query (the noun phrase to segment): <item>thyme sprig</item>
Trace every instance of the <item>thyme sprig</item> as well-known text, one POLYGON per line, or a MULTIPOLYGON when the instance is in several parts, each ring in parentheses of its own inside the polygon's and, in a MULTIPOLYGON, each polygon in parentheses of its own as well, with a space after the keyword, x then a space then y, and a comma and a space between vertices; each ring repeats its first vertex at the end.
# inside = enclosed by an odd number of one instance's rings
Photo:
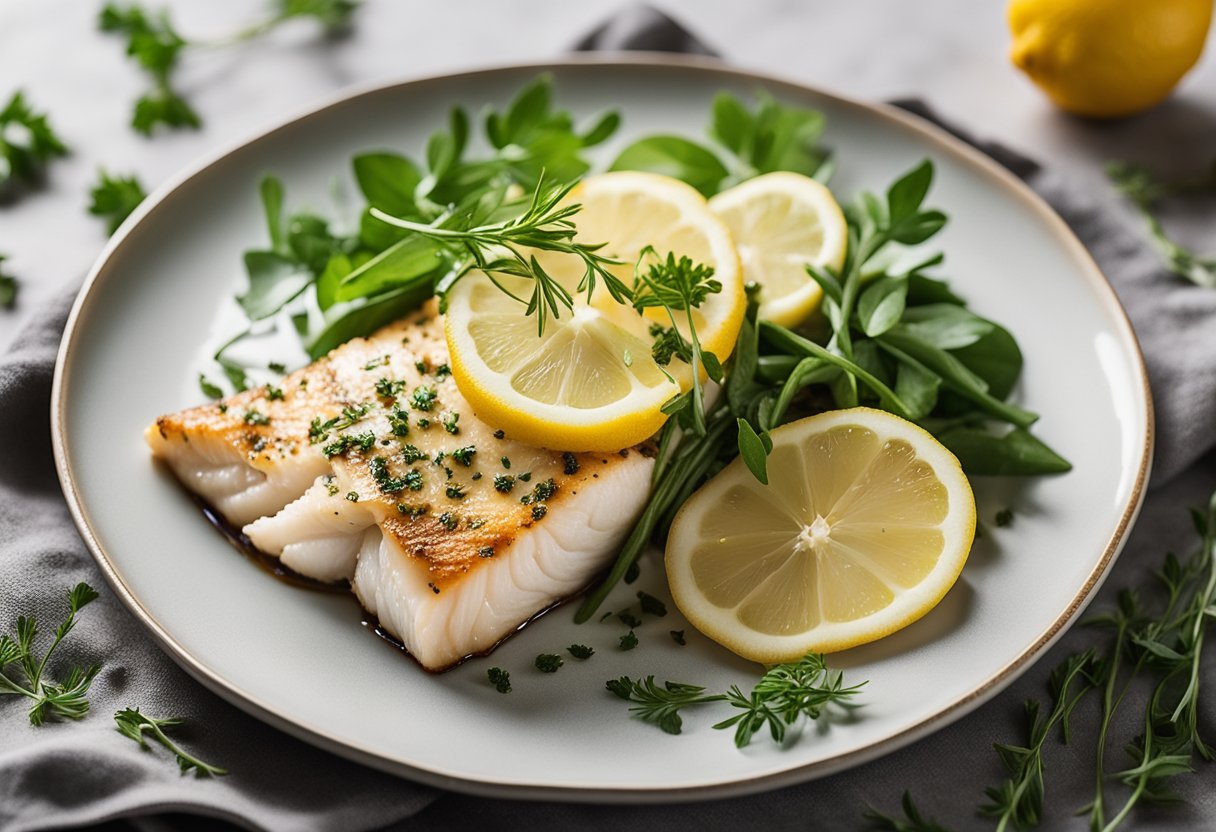
POLYGON ((175 718, 157 718, 141 713, 138 708, 126 708, 116 713, 114 717, 119 732, 136 742, 145 750, 150 749, 145 738, 150 737, 173 753, 183 775, 193 771, 198 778, 227 775, 228 770, 210 764, 190 754, 166 735, 164 728, 180 725, 182 720, 175 718))
POLYGON ((722 693, 707 694, 704 687, 671 681, 657 683, 653 676, 635 679, 625 676, 605 682, 609 691, 631 703, 630 713, 670 734, 679 734, 682 730, 682 710, 688 707, 725 701, 740 712, 715 724, 716 729, 735 728, 734 739, 738 748, 747 746, 759 730, 766 728, 774 742, 783 743, 788 729, 804 716, 813 720, 819 719, 830 705, 850 709, 859 707, 853 700, 865 683, 845 687, 841 672, 828 669, 823 655, 811 653, 796 662, 775 665, 766 672, 747 695, 737 685, 722 693))

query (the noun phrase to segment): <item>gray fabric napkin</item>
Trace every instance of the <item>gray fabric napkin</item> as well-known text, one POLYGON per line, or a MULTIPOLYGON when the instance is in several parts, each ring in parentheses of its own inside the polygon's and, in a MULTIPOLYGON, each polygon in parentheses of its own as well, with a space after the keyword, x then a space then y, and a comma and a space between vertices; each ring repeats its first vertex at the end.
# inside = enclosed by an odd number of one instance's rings
MULTIPOLYGON (((273 830, 460 829, 491 823, 495 829, 619 829, 630 823, 654 829, 854 829, 862 825, 861 812, 869 804, 893 811, 904 788, 913 791, 922 807, 956 829, 986 828, 973 814, 984 788, 1004 776, 990 744, 995 740, 1018 742, 1024 730, 1021 703, 1028 697, 1043 698, 1049 668, 1093 636, 1078 628, 1008 691, 970 716, 915 745, 840 775, 770 794, 691 805, 632 807, 493 801, 436 791, 344 761, 256 721, 194 683, 162 653, 107 589, 68 518, 52 467, 47 421, 51 372, 70 297, 48 307, 0 361, 0 436, 10 437, 0 456, 0 628, 9 629, 19 614, 35 613, 48 629, 60 620, 65 587, 84 579, 103 591, 59 655, 61 665, 106 661, 91 694, 93 713, 80 723, 55 723, 33 729, 16 697, 0 697, 0 830, 24 830, 79 825, 117 817, 187 812, 273 830), (181 777, 164 749, 145 752, 113 730, 112 712, 136 704, 147 713, 185 717, 181 739, 202 757, 231 767, 232 775, 212 781, 181 777)), ((1142 580, 1167 548, 1186 551, 1191 537, 1183 508, 1201 502, 1216 485, 1216 456, 1209 454, 1216 432, 1216 292, 1195 288, 1165 272, 1132 212, 1112 195, 1081 192, 1061 176, 997 147, 985 147, 1043 195, 1072 225, 1118 289, 1142 340, 1154 388, 1159 430, 1153 492, 1099 603, 1108 603, 1119 587, 1142 580)), ((619 16, 579 44, 582 49, 644 48, 709 53, 703 45, 663 15, 644 7, 619 16)), ((1085 747, 1052 748, 1047 828, 1085 828, 1071 813, 1088 800, 1093 767, 1085 747)), ((1180 781, 1185 808, 1138 812, 1138 829, 1216 828, 1216 797, 1205 787, 1211 772, 1180 781)), ((1208 669, 1203 683, 1216 685, 1216 670, 1208 669)), ((1131 731, 1130 710, 1119 734, 1131 731)), ((1209 725, 1214 715, 1211 703, 1203 715, 1209 725)))

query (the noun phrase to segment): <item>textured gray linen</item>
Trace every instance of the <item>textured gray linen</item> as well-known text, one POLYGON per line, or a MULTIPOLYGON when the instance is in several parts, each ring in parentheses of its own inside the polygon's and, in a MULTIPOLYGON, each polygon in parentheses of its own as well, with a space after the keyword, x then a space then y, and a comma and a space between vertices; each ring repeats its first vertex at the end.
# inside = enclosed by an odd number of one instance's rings
MULTIPOLYGON (((272 830, 463 829, 476 825, 500 829, 783 829, 858 829, 867 804, 894 810, 904 789, 911 789, 924 809, 956 829, 987 828, 973 813, 985 787, 1003 776, 990 744, 995 740, 1018 742, 1023 733, 1022 700, 1044 696, 1047 674, 1067 653, 1084 646, 1093 634, 1078 627, 1007 692, 957 723, 912 746, 843 774, 765 795, 688 805, 633 807, 497 801, 446 793, 381 774, 311 747, 248 716, 193 682, 164 655, 105 585, 69 519, 53 470, 47 419, 52 366, 70 299, 66 296, 43 311, 0 362, 0 532, 0 627, 11 628, 18 614, 34 613, 49 627, 59 622, 65 587, 84 579, 103 591, 59 654, 59 666, 105 662, 91 693, 93 712, 82 722, 30 727, 17 697, 0 697, 0 830, 26 830, 82 825, 112 818, 186 812, 272 830), (202 757, 228 766, 233 774, 213 781, 182 778, 163 748, 145 752, 113 731, 112 712, 134 704, 151 714, 183 716, 189 723, 178 736, 202 757)), ((1133 213, 1111 194, 1085 192, 1069 185, 1067 178, 994 146, 984 148, 1024 178, 1059 211, 1094 255, 1126 304, 1144 349, 1154 390, 1158 430, 1153 488, 1127 547, 1097 603, 1108 603, 1119 588, 1142 581, 1167 549, 1188 550, 1192 535, 1183 508, 1204 501, 1216 481, 1216 328, 1216 291, 1195 288, 1166 272, 1133 213)), ((1089 800, 1093 763, 1084 744, 1050 749, 1046 829, 1081 829, 1086 825, 1071 813, 1089 800)), ((704 52, 708 51, 661 14, 644 8, 617 18, 578 45, 582 49, 641 48, 704 52)), ((1136 829, 1216 828, 1216 804, 1210 767, 1178 783, 1185 807, 1137 812, 1136 829)), ((1118 727, 1119 736, 1131 736, 1134 715, 1129 709, 1118 727)), ((1202 717, 1206 726, 1213 722, 1213 699, 1207 698, 1202 717)), ((1216 673, 1209 664, 1203 684, 1216 685, 1216 673)), ((1091 701, 1077 712, 1078 720, 1091 718, 1091 701)), ((1216 248, 1216 232, 1206 242, 1216 248)))

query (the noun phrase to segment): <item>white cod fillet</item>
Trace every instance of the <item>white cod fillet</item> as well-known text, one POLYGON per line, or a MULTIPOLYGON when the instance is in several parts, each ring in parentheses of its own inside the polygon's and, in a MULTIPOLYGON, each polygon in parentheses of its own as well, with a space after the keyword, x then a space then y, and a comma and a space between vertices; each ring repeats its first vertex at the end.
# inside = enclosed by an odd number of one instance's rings
POLYGON ((442 670, 471 655, 486 652, 538 612, 580 591, 609 563, 647 498, 653 461, 641 448, 610 454, 556 452, 519 443, 476 418, 449 374, 442 324, 432 305, 368 338, 351 341, 310 366, 285 378, 281 388, 263 388, 157 420, 146 433, 154 454, 168 462, 181 481, 242 529, 256 547, 298 573, 325 582, 347 581, 364 607, 427 669, 442 670))

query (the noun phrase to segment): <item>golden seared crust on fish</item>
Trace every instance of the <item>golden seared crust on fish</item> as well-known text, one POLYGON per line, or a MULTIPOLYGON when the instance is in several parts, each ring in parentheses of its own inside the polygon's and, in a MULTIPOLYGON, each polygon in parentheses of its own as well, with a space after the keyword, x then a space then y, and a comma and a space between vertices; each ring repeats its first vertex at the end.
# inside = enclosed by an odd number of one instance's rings
POLYGON ((645 500, 653 462, 645 451, 631 448, 617 453, 564 453, 523 444, 478 419, 460 393, 449 370, 442 324, 433 303, 367 338, 354 339, 312 365, 285 378, 281 388, 264 388, 157 420, 147 433, 153 452, 168 461, 183 482, 214 504, 260 548, 297 572, 327 582, 348 579, 361 602, 428 668, 438 669, 491 646, 537 612, 581 590, 611 558, 645 500))

